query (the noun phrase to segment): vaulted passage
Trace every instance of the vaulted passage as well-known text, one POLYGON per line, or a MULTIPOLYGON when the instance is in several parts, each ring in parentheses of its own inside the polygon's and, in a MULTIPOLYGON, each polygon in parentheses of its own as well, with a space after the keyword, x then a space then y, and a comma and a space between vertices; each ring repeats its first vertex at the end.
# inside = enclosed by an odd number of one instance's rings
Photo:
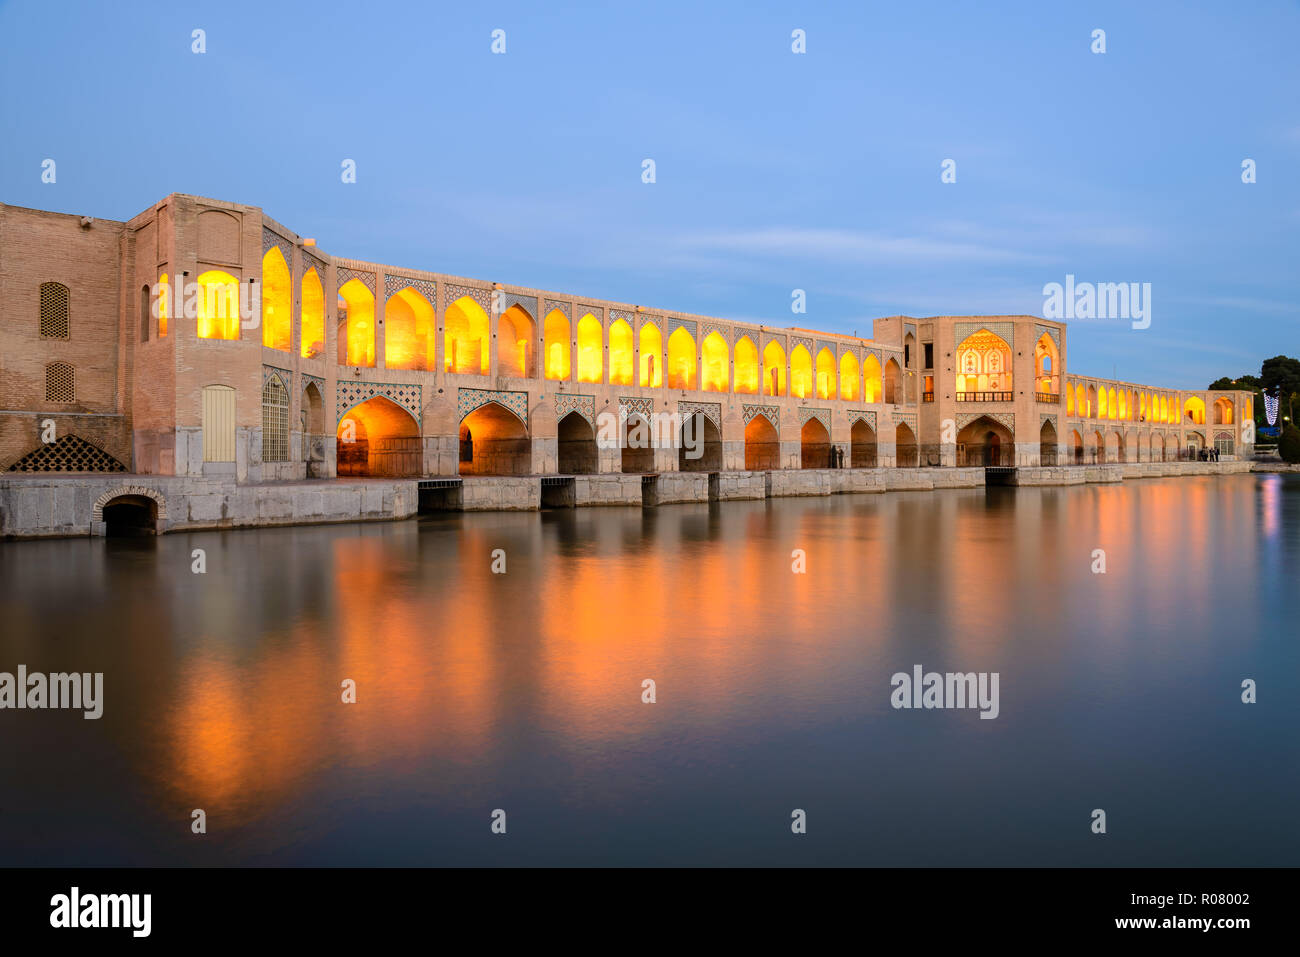
POLYGON ((826 428, 819 420, 814 418, 805 423, 801 430, 801 468, 830 468, 830 437, 826 428))
POLYGON ((873 429, 864 421, 860 419, 854 423, 851 432, 851 446, 850 463, 852 468, 866 468, 875 467, 877 462, 876 435, 873 429))
POLYGON ((981 416, 960 430, 957 436, 957 466, 1001 466, 1014 465, 1014 440, 1010 431, 1002 424, 987 416, 981 416))
POLYGON ((103 506, 103 519, 105 523, 105 534, 110 537, 139 537, 155 535, 157 525, 157 503, 147 496, 125 495, 114 498, 103 506))
POLYGON ((465 416, 461 421, 459 433, 460 442, 459 475, 528 475, 531 471, 531 443, 523 423, 516 415, 495 402, 490 402, 465 416))
POLYGON ((387 398, 374 397, 350 409, 340 422, 337 431, 337 474, 341 477, 350 476, 415 477, 423 474, 422 442, 418 425, 410 414, 387 398))
POLYGON ((622 438, 621 469, 622 473, 646 473, 654 471, 654 450, 652 446, 653 437, 649 420, 636 412, 627 417, 622 438))
POLYGON ((751 471, 763 471, 781 468, 779 437, 776 429, 765 415, 755 415, 745 427, 745 469, 751 471))
POLYGON ((680 435, 679 456, 679 471, 719 471, 722 466, 722 448, 720 432, 710 419, 701 413, 696 412, 683 421, 680 435))
POLYGON ((597 472, 597 449, 593 428, 582 415, 575 411, 567 414, 558 424, 558 474, 590 474, 597 472))

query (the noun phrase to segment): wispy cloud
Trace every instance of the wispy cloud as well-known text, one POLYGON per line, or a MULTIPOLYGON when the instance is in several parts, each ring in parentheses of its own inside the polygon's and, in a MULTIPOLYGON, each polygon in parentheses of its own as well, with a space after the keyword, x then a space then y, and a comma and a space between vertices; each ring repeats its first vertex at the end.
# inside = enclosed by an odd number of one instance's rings
POLYGON ((824 228, 775 226, 752 229, 739 229, 699 232, 681 237, 682 244, 693 248, 771 256, 804 258, 869 265, 900 265, 909 264, 938 266, 948 263, 1026 263, 1051 261, 1044 257, 1020 250, 974 242, 950 240, 920 235, 890 235, 877 232, 824 228))

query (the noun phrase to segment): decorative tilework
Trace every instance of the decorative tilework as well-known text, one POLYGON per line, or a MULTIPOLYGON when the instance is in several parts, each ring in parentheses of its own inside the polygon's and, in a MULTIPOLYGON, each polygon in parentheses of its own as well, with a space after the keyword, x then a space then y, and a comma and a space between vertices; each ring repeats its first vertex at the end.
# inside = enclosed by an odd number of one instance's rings
POLYGON ((761 333, 761 340, 760 349, 765 349, 768 344, 775 341, 781 347, 783 351, 787 349, 787 337, 782 334, 771 333, 765 331, 761 333))
POLYGON ((545 312, 548 316, 552 311, 559 310, 567 319, 572 320, 572 310, 569 302, 559 300, 545 299, 545 312))
POLYGON ((1057 416, 1055 414, 1041 413, 1040 416, 1040 430, 1044 422, 1051 422, 1053 429, 1059 432, 1057 416))
MULTIPOLYGON (((956 418, 956 425, 959 430, 977 419, 984 417, 990 418, 1006 427, 1014 436, 1015 432, 1015 418, 1014 413, 986 412, 984 413, 961 413, 956 418)), ((902 417, 895 415, 896 419, 902 417)))
POLYGON ((315 384, 323 400, 325 393, 325 380, 321 377, 305 373, 300 376, 303 391, 310 384, 315 384))
POLYGON ((834 356, 836 353, 836 343, 826 340, 817 340, 815 344, 817 351, 817 355, 819 355, 823 349, 829 349, 834 356))
POLYGON ((311 269, 315 269, 318 277, 323 285, 326 277, 326 266, 324 261, 307 250, 307 248, 302 248, 301 272, 304 274, 311 269))
POLYGON ((915 434, 917 429, 916 413, 895 413, 893 417, 896 423, 903 423, 908 425, 915 434))
POLYGON ((780 407, 775 405, 754 405, 742 403, 742 418, 746 425, 757 416, 764 416, 779 432, 780 424, 780 407))
POLYGON ((684 328, 694 339, 698 337, 698 327, 696 322, 691 320, 685 320, 674 317, 670 317, 668 323, 668 335, 670 336, 679 328, 684 328))
POLYGON ((579 304, 578 309, 580 319, 589 314, 591 315, 604 326, 604 314, 605 310, 601 307, 587 304, 579 304))
POLYGON ((726 343, 731 343, 731 332, 728 326, 717 323, 704 323, 702 330, 702 338, 706 338, 714 332, 718 333, 726 343))
POLYGON ((538 316, 538 301, 536 296, 531 296, 514 293, 500 293, 501 313, 505 312, 516 305, 521 306, 535 322, 538 316))
POLYGON ((393 275, 385 275, 385 299, 391 298, 395 294, 408 287, 419 293, 427 300, 431 307, 436 305, 436 285, 433 281, 393 275))
POLYGON ((697 412, 706 416, 720 431, 722 427, 721 420, 721 404, 683 400, 678 402, 678 410, 684 419, 697 412))
POLYGON ((584 417, 595 428, 595 397, 565 393, 556 393, 555 398, 555 410, 557 422, 571 412, 576 412, 584 417))
POLYGON ((620 397, 619 401, 621 417, 625 419, 629 414, 640 414, 648 419, 654 414, 654 399, 644 397, 620 397))
POLYGON ((336 423, 341 421, 348 411, 357 405, 374 397, 383 396, 408 411, 419 424, 422 420, 422 387, 417 384, 406 384, 356 381, 337 381, 336 386, 336 423))
POLYGON ((799 407, 799 420, 801 428, 811 419, 816 419, 825 427, 828 433, 831 431, 831 417, 829 409, 825 409, 804 407, 799 407))
MULTIPOLYGON (((636 328, 639 336, 640 329, 647 325, 653 325, 656 329, 662 333, 663 326, 661 317, 642 315, 636 328)), ((639 338, 638 343, 639 348, 639 338)))
POLYGON ((813 340, 802 337, 789 337, 789 351, 792 353, 797 346, 802 345, 809 352, 810 356, 815 354, 813 340))
POLYGON ((877 427, 877 413, 874 411, 858 410, 851 410, 847 413, 850 429, 855 422, 860 420, 866 422, 874 432, 877 427))
POLYGON ((609 317, 611 321, 621 319, 631 324, 634 324, 635 317, 632 312, 625 310, 611 309, 609 312, 609 317))
POLYGON ((267 227, 263 227, 262 236, 262 252, 263 258, 273 246, 278 247, 284 259, 286 267, 291 267, 292 259, 292 248, 294 244, 267 227))
POLYGON ((495 402, 517 415, 527 428, 528 424, 528 392, 501 391, 459 388, 457 400, 458 420, 463 420, 466 415, 491 402, 495 402))
POLYGON ((491 307, 490 290, 477 287, 472 287, 448 283, 444 283, 444 309, 463 297, 467 297, 477 304, 487 314, 491 315, 491 307))
POLYGON ((336 272, 336 286, 341 289, 347 282, 354 278, 361 281, 374 295, 375 291, 375 276, 372 272, 355 270, 345 267, 337 267, 336 272))
POLYGON ((262 385, 264 387, 272 377, 278 378, 287 392, 291 392, 291 385, 293 378, 292 371, 266 365, 262 365, 262 385))
POLYGON ((1059 329, 1055 327, 1040 324, 1036 326, 1036 338, 1040 338, 1045 332, 1053 340, 1059 353, 1061 347, 1059 329))
POLYGON ((975 323, 961 322, 954 324, 954 334, 957 347, 969 336, 982 330, 986 330, 1002 338, 1014 350, 1014 324, 1009 322, 975 323))

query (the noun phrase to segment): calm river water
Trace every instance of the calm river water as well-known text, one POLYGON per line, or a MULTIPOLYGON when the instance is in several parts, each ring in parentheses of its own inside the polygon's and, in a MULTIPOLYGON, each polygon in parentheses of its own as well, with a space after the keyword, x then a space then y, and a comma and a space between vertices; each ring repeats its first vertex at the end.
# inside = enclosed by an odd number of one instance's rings
POLYGON ((0 671, 104 672, 104 716, 94 722, 73 711, 0 710, 0 864, 395 864, 1295 865, 1300 862, 1300 666, 1296 605, 1300 584, 1300 476, 1246 475, 1069 488, 960 490, 674 507, 435 516, 404 523, 171 535, 148 541, 80 540, 0 544, 0 671), (895 710, 890 675, 914 669, 999 673, 1000 715, 983 721, 976 710, 895 710), (1107 835, 1090 833, 1092 809, 1107 811, 1107 835), (1258 682, 1258 704, 1241 703, 1241 682, 1258 682), (194 808, 207 812, 207 834, 190 833, 194 808), (791 834, 792 810, 807 812, 807 834, 791 834), (342 680, 356 681, 357 703, 340 702, 342 680), (493 810, 506 811, 506 835, 491 833, 493 810), (194 548, 206 551, 206 574, 191 573, 194 548), (506 574, 492 574, 493 550, 505 550, 506 574), (641 702, 645 678, 656 681, 656 703, 641 702), (793 550, 806 553, 806 574, 792 572, 793 550), (1106 573, 1094 574, 1094 549, 1105 550, 1106 573))

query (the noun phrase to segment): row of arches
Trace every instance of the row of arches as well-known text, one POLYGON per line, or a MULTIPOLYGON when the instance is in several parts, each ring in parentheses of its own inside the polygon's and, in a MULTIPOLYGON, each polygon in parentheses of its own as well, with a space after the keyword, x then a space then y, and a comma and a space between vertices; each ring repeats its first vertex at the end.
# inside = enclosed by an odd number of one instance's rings
MULTIPOLYGON (((1070 383, 1067 389, 1067 415, 1088 418, 1176 425, 1185 424, 1206 425, 1207 409, 1205 400, 1198 396, 1189 396, 1180 403, 1177 395, 1120 387, 1080 383, 1070 383)), ((1234 402, 1227 396, 1219 396, 1212 404, 1213 424, 1233 425, 1236 418, 1234 402)))

